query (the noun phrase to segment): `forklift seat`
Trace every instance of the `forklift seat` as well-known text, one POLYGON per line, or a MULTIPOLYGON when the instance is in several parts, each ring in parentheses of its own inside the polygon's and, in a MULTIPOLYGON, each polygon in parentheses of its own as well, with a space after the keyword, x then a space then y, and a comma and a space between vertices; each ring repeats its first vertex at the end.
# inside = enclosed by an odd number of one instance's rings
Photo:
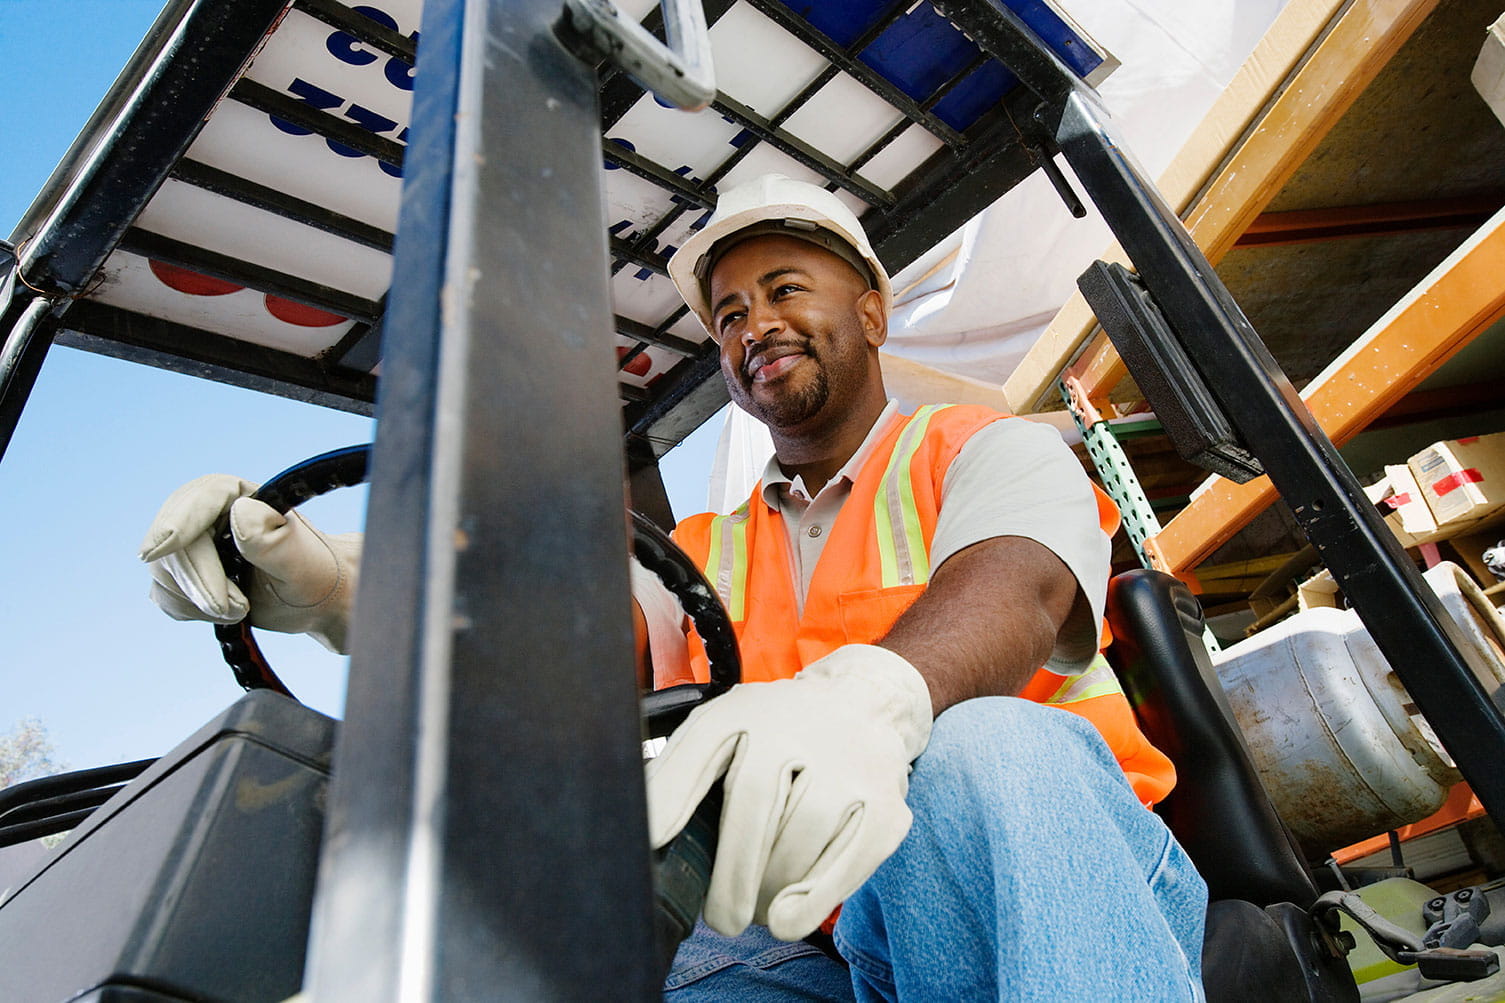
POLYGON ((1344 958, 1324 949, 1309 910, 1319 895, 1294 840, 1278 816, 1254 768, 1203 641, 1202 609, 1190 589, 1170 575, 1137 569, 1114 578, 1109 585, 1107 616, 1114 640, 1107 652, 1147 737, 1171 758, 1177 769, 1177 785, 1157 809, 1208 883, 1210 905, 1203 954, 1204 985, 1209 1000, 1358 1000, 1358 991, 1344 958))

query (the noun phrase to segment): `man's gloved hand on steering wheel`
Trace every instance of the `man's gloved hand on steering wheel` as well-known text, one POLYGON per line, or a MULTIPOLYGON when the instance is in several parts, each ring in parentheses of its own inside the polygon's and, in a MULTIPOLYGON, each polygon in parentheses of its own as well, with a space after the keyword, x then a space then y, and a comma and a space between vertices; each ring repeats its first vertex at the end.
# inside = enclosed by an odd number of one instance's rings
POLYGON ((288 633, 306 633, 333 651, 345 653, 363 534, 325 535, 295 512, 284 515, 250 496, 258 486, 231 475, 213 474, 188 482, 170 495, 152 523, 140 548, 140 559, 149 562, 153 583, 149 597, 174 619, 236 623, 249 615, 252 626, 288 633), (228 579, 212 541, 216 526, 227 513, 236 546, 253 568, 250 598, 228 579))
POLYGON ((899 654, 877 646, 850 644, 814 662, 791 679, 740 685, 695 710, 671 737, 663 753, 647 767, 651 843, 662 847, 682 828, 717 777, 725 775, 719 843, 703 913, 707 924, 732 937, 752 922, 764 923, 777 938, 795 940, 811 932, 898 847, 913 820, 905 801, 910 763, 923 751, 930 734, 933 704, 921 673, 899 654))

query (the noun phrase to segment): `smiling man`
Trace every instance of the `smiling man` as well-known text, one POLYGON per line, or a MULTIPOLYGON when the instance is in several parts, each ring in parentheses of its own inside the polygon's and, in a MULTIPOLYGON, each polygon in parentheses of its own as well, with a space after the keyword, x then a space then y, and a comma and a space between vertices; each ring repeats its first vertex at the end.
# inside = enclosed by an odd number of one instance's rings
MULTIPOLYGON (((649 768, 650 825, 655 846, 672 839, 716 778, 725 776, 720 840, 702 925, 682 947, 665 990, 669 999, 1197 998, 1205 887, 1148 805, 1168 792, 1174 772, 1137 730, 1125 697, 1096 651, 1114 514, 1052 429, 976 407, 929 406, 904 416, 885 394, 879 362, 892 303, 891 283, 855 217, 835 195, 807 183, 769 175, 724 193, 713 216, 670 261, 670 276, 717 343, 731 399, 768 426, 776 451, 748 502, 729 515, 699 515, 681 522, 675 537, 715 584, 735 624, 747 683, 693 713, 649 768), (832 942, 819 934, 839 909, 832 942)), ((709 678, 703 655, 680 614, 646 582, 638 587, 657 685, 709 678)))
POLYGON ((710 321, 720 346, 723 372, 733 401, 768 426, 785 470, 800 475, 815 492, 836 469, 819 470, 819 461, 852 454, 886 404, 875 350, 884 343, 887 331, 883 298, 853 264, 809 242, 780 234, 765 234, 726 249, 717 260, 708 291, 715 302, 710 321), (814 461, 815 469, 798 469, 814 461), (832 433, 838 441, 824 441, 832 433))

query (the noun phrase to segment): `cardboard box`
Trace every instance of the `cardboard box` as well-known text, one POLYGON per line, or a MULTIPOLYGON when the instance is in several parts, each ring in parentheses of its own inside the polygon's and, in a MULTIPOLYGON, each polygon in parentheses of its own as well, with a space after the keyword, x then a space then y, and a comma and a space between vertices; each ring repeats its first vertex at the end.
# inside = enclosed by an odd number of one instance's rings
POLYGON ((1324 568, 1297 585, 1298 611, 1304 612, 1310 609, 1322 607, 1339 607, 1337 596, 1339 588, 1330 571, 1324 568))
POLYGON ((1501 122, 1505 124, 1505 15, 1487 29, 1485 40, 1471 74, 1471 81, 1478 92, 1501 122))
POLYGON ((1403 547, 1409 548, 1435 538, 1438 530, 1437 524, 1408 466, 1404 465, 1386 465, 1384 478, 1364 489, 1367 497, 1382 509, 1386 523, 1403 547))
POLYGON ((1478 521, 1505 507, 1505 432, 1488 435, 1438 442, 1411 457, 1408 464, 1439 527, 1455 523, 1478 521))

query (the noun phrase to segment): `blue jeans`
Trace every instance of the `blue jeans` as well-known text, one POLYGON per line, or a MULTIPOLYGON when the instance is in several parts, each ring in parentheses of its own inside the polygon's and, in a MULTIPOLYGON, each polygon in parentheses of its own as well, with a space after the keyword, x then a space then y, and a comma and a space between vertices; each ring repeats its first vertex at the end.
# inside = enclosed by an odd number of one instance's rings
POLYGON ((1014 698, 984 698, 957 705, 938 717, 928 748, 914 766, 908 799, 916 820, 902 845, 844 905, 835 932, 836 945, 851 969, 806 943, 781 943, 760 926, 728 939, 701 925, 681 947, 665 988, 665 999, 678 1003, 712 1000, 784 1001, 799 1000, 1200 1000, 1200 955, 1206 906, 1206 886, 1159 818, 1141 806, 1097 730, 1077 715, 1014 698))

